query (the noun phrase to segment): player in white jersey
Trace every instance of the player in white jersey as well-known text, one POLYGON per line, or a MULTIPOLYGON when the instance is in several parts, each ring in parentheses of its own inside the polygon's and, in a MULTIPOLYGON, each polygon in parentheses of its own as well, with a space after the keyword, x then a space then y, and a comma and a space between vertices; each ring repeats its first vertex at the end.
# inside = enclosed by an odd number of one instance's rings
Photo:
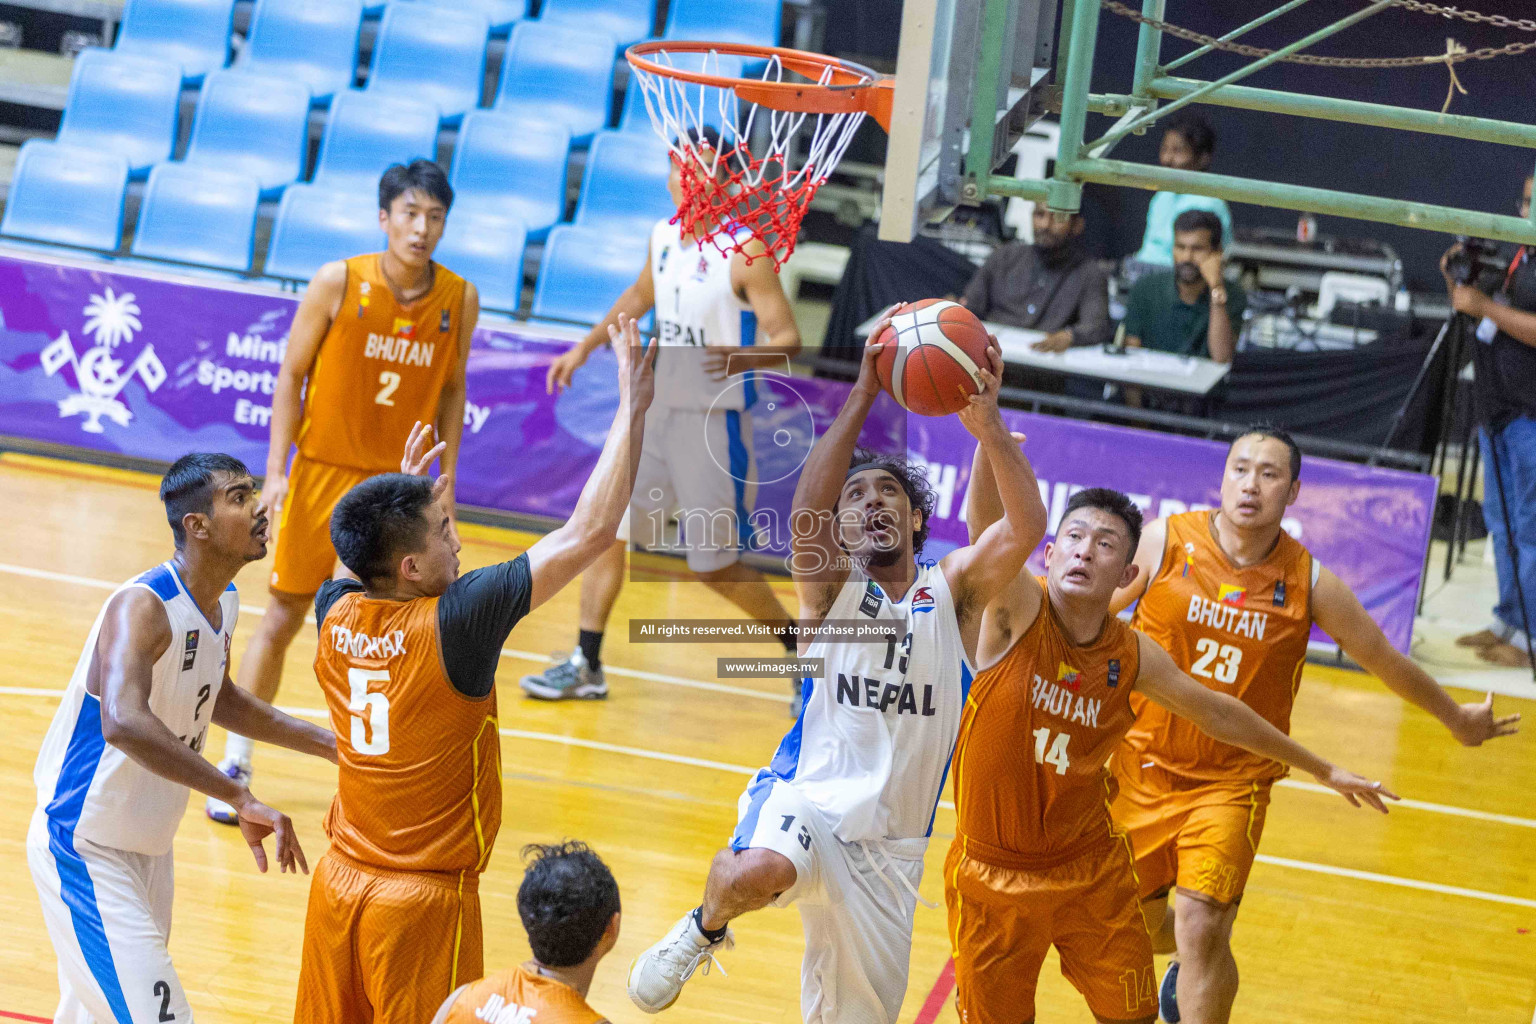
POLYGON ((159 490, 176 541, 173 558, 120 586, 100 611, 39 754, 34 774, 38 800, 27 839, 28 861, 59 963, 60 1003, 53 1019, 59 1024, 188 1022, 192 1013, 167 951, 172 899, 172 843, 191 788, 226 801, 239 812, 239 824, 261 871, 268 869, 263 839, 275 833, 277 861, 283 871, 308 869, 290 822, 200 756, 210 722, 253 738, 335 760, 335 738, 325 729, 287 716, 236 687, 229 678, 228 654, 238 612, 238 597, 232 581, 244 564, 265 556, 269 522, 255 483, 243 464, 228 455, 198 454, 182 457, 167 472, 159 490))
POLYGON ((857 452, 855 441, 878 392, 873 360, 882 347, 871 342, 848 401, 808 456, 795 493, 792 558, 803 626, 889 623, 888 640, 857 644, 821 635, 801 648, 807 657, 826 659, 821 678, 804 678, 804 708, 768 767, 758 773, 739 801, 736 831, 711 864, 702 905, 687 914, 631 967, 628 988, 635 1005, 653 1014, 670 1006, 697 967, 734 942, 727 922, 762 906, 799 904, 806 937, 801 1003, 804 1020, 818 1024, 895 1024, 905 992, 913 918, 926 848, 970 682, 983 609, 1020 569, 1045 533, 1047 516, 1032 469, 1001 420, 996 401, 1003 360, 993 339, 985 389, 960 416, 1008 491, 1001 528, 934 562, 917 563, 935 501, 924 474, 901 459, 857 452))
MULTIPOLYGON (((775 369, 782 373, 802 347, 791 309, 761 241, 747 241, 745 253, 729 252, 732 242, 661 220, 653 227, 646 263, 638 277, 582 342, 554 361, 546 376, 549 391, 565 388, 592 351, 608 342, 607 328, 623 313, 637 320, 654 308, 659 352, 655 373, 656 395, 648 417, 629 516, 612 549, 582 574, 577 648, 543 672, 522 678, 524 692, 541 699, 604 698, 608 691, 601 665, 601 644, 607 621, 622 586, 627 541, 653 551, 671 550, 664 536, 667 518, 677 512, 688 568, 697 578, 758 621, 774 626, 787 651, 793 651, 789 615, 760 572, 739 560, 750 536, 756 477, 750 410, 757 397, 752 370, 775 369)), ((675 157, 668 185, 674 202, 681 206, 680 172, 675 157)), ((718 135, 708 127, 695 137, 711 148, 718 145, 718 135)), ((712 225, 719 233, 748 231, 739 225, 712 225)))

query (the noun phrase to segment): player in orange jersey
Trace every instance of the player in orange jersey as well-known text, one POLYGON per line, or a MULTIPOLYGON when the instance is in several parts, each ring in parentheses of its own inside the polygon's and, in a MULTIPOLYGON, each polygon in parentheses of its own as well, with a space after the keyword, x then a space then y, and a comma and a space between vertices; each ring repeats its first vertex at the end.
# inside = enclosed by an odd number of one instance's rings
POLYGON ((606 864, 582 842, 568 841, 555 845, 528 845, 522 854, 530 863, 518 891, 517 906, 534 956, 527 963, 463 986, 450 994, 431 1024, 607 1024, 605 1017, 585 1002, 598 963, 613 949, 618 939, 621 917, 618 885, 606 864))
MULTIPOLYGON (((238 686, 269 703, 277 696, 285 653, 302 626, 315 592, 333 573, 336 561, 329 532, 329 515, 340 497, 367 477, 394 469, 414 422, 429 423, 444 446, 440 457, 443 476, 449 481, 445 505, 453 515, 452 487, 464 417, 466 361, 480 305, 475 287, 431 259, 454 196, 439 166, 419 160, 387 169, 379 183, 380 224, 387 236, 387 250, 326 264, 316 273, 295 314, 273 397, 269 454, 261 498, 273 511, 276 545, 268 606, 238 668, 238 686), (290 450, 296 442, 298 450, 289 466, 290 450)), ((251 779, 252 742, 230 733, 220 769, 243 785, 251 779)), ((206 813, 217 822, 234 823, 233 811, 224 803, 209 797, 206 813)))
MULTIPOLYGON (((1322 628, 1349 656, 1399 696, 1437 717, 1460 743, 1471 746, 1515 731, 1519 716, 1495 717, 1490 694, 1484 702, 1460 705, 1422 669, 1392 646, 1349 588, 1281 528, 1283 515, 1298 495, 1301 454, 1291 437, 1276 429, 1252 429, 1236 439, 1230 448, 1221 485, 1221 509, 1182 513, 1151 523, 1138 544, 1136 579, 1116 595, 1117 610, 1140 598, 1132 623, 1166 648, 1176 663, 1205 687, 1237 697, 1287 733, 1313 622, 1322 628)), ((1121 786, 1113 809, 1116 821, 1129 830, 1157 951, 1180 953, 1163 980, 1163 1013, 1169 1021, 1222 1024, 1228 1020, 1239 980, 1229 936, 1264 824, 1272 783, 1286 773, 1283 765, 1203 735, 1159 708, 1137 704, 1140 715, 1111 766, 1121 786), (1167 909, 1167 894, 1176 885, 1180 896, 1177 918, 1167 909)))
MULTIPOLYGON (((317 865, 309 896, 295 1020, 297 1024, 418 1024, 431 1018, 451 990, 483 975, 477 879, 489 859, 501 820, 500 752, 494 675, 502 646, 515 623, 571 582, 611 544, 633 488, 634 462, 652 392, 653 348, 642 358, 636 326, 625 317, 613 334, 618 352, 620 406, 597 464, 568 521, 510 561, 458 576, 458 542, 447 507, 447 480, 395 473, 373 477, 342 496, 331 518, 332 539, 342 560, 357 578, 324 582, 314 602, 321 640, 314 665, 337 738, 339 789, 324 823, 332 845, 317 865)), ((403 470, 423 474, 441 452, 442 443, 428 450, 430 427, 412 435, 403 470)))
MULTIPOLYGON (((982 663, 966 705, 954 759, 957 834, 945 866, 946 892, 961 1020, 967 1024, 1016 1024, 1033 1019, 1034 992, 1041 964, 1053 943, 1060 953, 1063 973, 1083 994, 1097 1021, 1155 1021, 1157 1008, 1150 938, 1141 915, 1130 847, 1109 816, 1112 783, 1104 763, 1136 718, 1130 703, 1133 691, 1220 740, 1302 768, 1358 806, 1360 800, 1384 812, 1381 797, 1396 798, 1380 785, 1338 768, 1290 739, 1237 699, 1202 688, 1183 673, 1159 646, 1109 614, 1110 599, 1139 573, 1132 561, 1141 529, 1140 510, 1120 492, 1096 487, 1074 495, 1046 552, 1047 577, 1041 582, 1024 572, 987 608, 977 651, 982 663)), ((968 497, 967 522, 973 538, 1002 514, 989 464, 978 452, 968 497)))

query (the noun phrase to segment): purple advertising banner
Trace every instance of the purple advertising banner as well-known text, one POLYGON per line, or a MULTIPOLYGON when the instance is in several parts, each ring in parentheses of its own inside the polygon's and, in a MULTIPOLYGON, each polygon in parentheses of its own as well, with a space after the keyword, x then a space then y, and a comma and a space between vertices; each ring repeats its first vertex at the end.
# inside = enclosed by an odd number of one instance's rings
MULTIPOLYGON (((0 434, 168 462, 189 450, 225 450, 258 470, 265 465, 271 396, 296 301, 291 294, 165 279, 0 255, 0 434)), ((559 397, 545 394, 546 367, 579 336, 567 328, 512 324, 480 327, 473 340, 457 498, 468 505, 561 518, 568 517, 607 434, 618 399, 612 356, 600 350, 559 397)), ((1398 650, 1407 651, 1437 485, 1429 476, 1308 457, 1299 498, 1283 525, 1354 590, 1398 650)), ((1028 435, 1027 447, 1054 525, 1071 494, 1084 486, 1111 486, 1127 492, 1153 517, 1217 504, 1225 447, 1214 442, 1005 410, 1009 426, 1028 435)), ((761 374, 751 420, 759 483, 753 517, 761 550, 782 554, 796 473, 818 429, 831 421, 848 390, 845 383, 761 374)), ((861 439, 883 450, 902 450, 925 462, 939 498, 926 555, 937 557, 966 541, 962 510, 975 443, 956 418, 910 417, 884 398, 873 413, 861 439)))

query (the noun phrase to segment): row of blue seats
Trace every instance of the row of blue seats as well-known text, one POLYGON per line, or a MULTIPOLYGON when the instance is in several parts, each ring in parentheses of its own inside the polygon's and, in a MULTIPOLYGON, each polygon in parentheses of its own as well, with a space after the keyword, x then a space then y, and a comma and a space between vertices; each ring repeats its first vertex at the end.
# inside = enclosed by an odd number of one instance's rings
MULTIPOLYGON (((398 0, 390 4, 361 0, 257 0, 241 64, 298 79, 308 85, 317 102, 353 84, 361 23, 365 13, 383 12, 370 79, 434 92, 445 115, 456 116, 478 104, 488 37, 513 32, 526 22, 529 0, 398 0)), ((116 50, 161 60, 177 67, 188 85, 228 63, 235 0, 127 0, 116 50)), ((774 46, 780 31, 780 0, 671 0, 662 39, 698 39, 774 46)), ((545 0, 537 23, 567 28, 609 43, 603 58, 611 61, 618 50, 652 35, 657 0, 545 0)))
MULTIPOLYGON (((481 110, 467 117, 449 178, 457 193, 437 258, 478 285, 486 308, 513 312, 521 301, 524 242, 544 240, 549 253, 571 246, 604 252, 619 249, 637 271, 633 250, 643 252, 652 224, 674 212, 666 191, 667 151, 653 138, 616 131, 600 132, 590 151, 573 225, 553 224, 563 212, 566 185, 565 140, 558 127, 481 110)), ((260 185, 256 179, 205 163, 165 162, 150 171, 130 251, 132 256, 205 266, 237 273, 249 272, 254 260, 260 185)), ((35 139, 22 146, 0 235, 116 253, 121 244, 129 166, 121 155, 35 139)), ((370 178, 333 179, 287 187, 275 218, 263 273, 280 279, 307 280, 323 262, 383 247, 373 173, 370 178)))

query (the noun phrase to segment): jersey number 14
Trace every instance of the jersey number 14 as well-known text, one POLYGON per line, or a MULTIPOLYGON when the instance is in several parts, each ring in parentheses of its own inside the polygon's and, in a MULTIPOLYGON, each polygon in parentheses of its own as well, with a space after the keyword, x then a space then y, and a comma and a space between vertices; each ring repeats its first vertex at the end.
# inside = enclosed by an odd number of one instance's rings
POLYGON ((1037 764, 1049 764, 1054 766, 1058 775, 1065 775, 1070 765, 1067 749, 1070 734, 1064 732, 1058 733, 1052 738, 1051 729, 1041 728, 1032 732, 1035 742, 1035 757, 1037 764))

